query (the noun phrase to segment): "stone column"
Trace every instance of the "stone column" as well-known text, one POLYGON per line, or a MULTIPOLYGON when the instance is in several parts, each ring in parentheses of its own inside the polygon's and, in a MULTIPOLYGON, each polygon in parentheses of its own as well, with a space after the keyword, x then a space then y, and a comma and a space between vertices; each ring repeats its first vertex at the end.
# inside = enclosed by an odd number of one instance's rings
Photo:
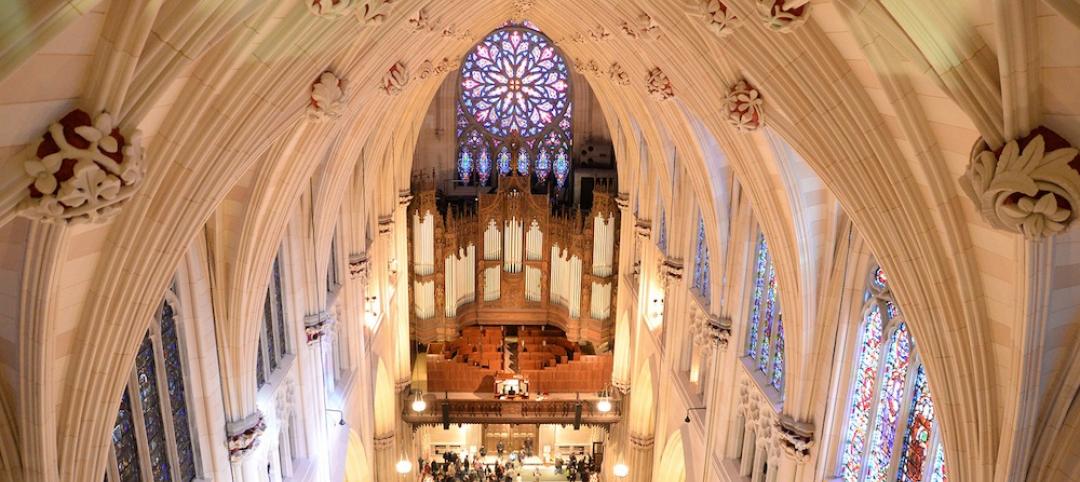
POLYGON ((226 425, 227 445, 231 465, 232 481, 237 482, 264 482, 268 480, 268 475, 264 466, 259 462, 266 458, 257 455, 262 436, 266 429, 266 423, 262 413, 257 411, 239 421, 231 422, 226 425))
POLYGON ((329 448, 327 429, 328 417, 341 416, 335 413, 328 416, 326 403, 327 395, 324 374, 325 369, 322 351, 322 340, 330 321, 330 316, 325 310, 304 317, 305 350, 299 356, 303 358, 300 367, 303 371, 304 386, 315 388, 306 390, 304 394, 308 423, 306 429, 309 433, 308 441, 316 441, 309 449, 308 457, 316 462, 317 471, 327 474, 330 461, 327 456, 329 448))
POLYGON ((374 466, 377 482, 396 482, 399 478, 395 469, 395 465, 398 459, 396 452, 396 439, 395 432, 391 432, 375 435, 374 440, 375 462, 374 466))
POLYGON ((629 437, 630 445, 626 462, 630 470, 630 475, 629 480, 632 482, 650 482, 652 477, 654 439, 654 435, 636 435, 631 433, 629 437))

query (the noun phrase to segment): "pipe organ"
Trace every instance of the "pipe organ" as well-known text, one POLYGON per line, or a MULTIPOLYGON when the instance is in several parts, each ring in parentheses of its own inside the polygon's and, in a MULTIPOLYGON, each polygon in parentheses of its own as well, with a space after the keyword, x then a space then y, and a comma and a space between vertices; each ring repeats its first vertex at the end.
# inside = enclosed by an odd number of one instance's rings
POLYGON ((413 189, 414 197, 409 207, 411 281, 413 335, 419 342, 451 341, 463 327, 474 325, 552 325, 564 330, 571 341, 588 341, 599 345, 611 339, 617 275, 619 212, 614 201, 614 193, 599 185, 594 191, 591 211, 553 209, 547 194, 531 194, 527 177, 499 176, 499 187, 492 193, 480 193, 474 202, 455 202, 441 198, 431 180, 414 178, 413 189))

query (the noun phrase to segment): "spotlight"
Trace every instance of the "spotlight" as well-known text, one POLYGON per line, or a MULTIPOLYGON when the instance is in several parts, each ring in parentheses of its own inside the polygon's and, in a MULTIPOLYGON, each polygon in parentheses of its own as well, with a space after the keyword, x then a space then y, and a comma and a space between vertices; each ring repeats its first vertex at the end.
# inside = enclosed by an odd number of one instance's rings
POLYGON ((693 407, 687 409, 685 418, 684 419, 684 423, 690 423, 691 419, 690 418, 690 412, 696 410, 706 410, 706 407, 693 407))
POLYGON ((408 460, 403 458, 396 463, 395 468, 397 472, 402 475, 408 474, 411 470, 412 466, 411 462, 408 460))
POLYGON ((427 404, 423 397, 421 392, 417 392, 416 396, 411 405, 411 407, 414 412, 420 413, 425 411, 427 407, 427 404))
POLYGON ((601 413, 606 413, 610 412, 612 408, 612 404, 609 400, 605 398, 598 401, 596 406, 598 411, 601 413))

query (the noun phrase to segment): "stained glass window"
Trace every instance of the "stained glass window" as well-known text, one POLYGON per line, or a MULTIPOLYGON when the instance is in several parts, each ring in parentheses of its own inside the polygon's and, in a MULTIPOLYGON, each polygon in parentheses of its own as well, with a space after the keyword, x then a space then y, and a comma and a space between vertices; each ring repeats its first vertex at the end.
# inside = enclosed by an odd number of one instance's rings
POLYGON ((947 471, 945 463, 944 445, 939 443, 937 448, 933 467, 930 480, 932 482, 947 482, 948 480, 947 471))
POLYGON ((754 269, 750 305, 750 315, 746 354, 750 358, 756 361, 757 366, 767 377, 771 386, 783 393, 784 357, 784 335, 776 274, 764 235, 759 235, 753 265, 754 269))
POLYGON ((665 209, 661 203, 659 210, 660 210, 657 245, 661 252, 667 252, 667 239, 666 216, 665 209))
POLYGON ((113 448, 116 456, 117 468, 121 482, 138 482, 140 478, 140 471, 138 449, 136 438, 130 397, 127 388, 123 392, 112 435, 113 448))
MULTIPOLYGON (((280 255, 274 259, 270 281, 264 301, 263 314, 263 322, 260 328, 259 343, 256 356, 256 379, 258 388, 265 385, 274 371, 280 366, 282 360, 288 352, 288 332, 285 318, 280 261, 280 255)), ((336 249, 336 242, 332 241, 327 277, 328 289, 337 283, 337 266, 333 254, 336 249)))
POLYGON ((458 159, 458 177, 468 184, 476 173, 476 181, 481 185, 488 185, 493 160, 500 176, 515 174, 525 176, 534 173, 538 182, 545 183, 552 172, 560 189, 569 177, 572 142, 571 129, 572 108, 568 66, 552 42, 529 22, 518 25, 510 24, 493 32, 473 47, 463 60, 460 75, 461 94, 457 105, 458 159), (512 159, 517 156, 517 170, 513 169, 512 159))
POLYGON ((710 268, 709 253, 703 219, 699 215, 699 222, 697 235, 695 261, 693 280, 693 288, 700 294, 708 305, 710 294, 710 268))
POLYGON ((192 431, 191 415, 188 410, 184 360, 174 286, 160 306, 155 321, 145 335, 136 355, 129 382, 122 395, 112 435, 112 446, 116 462, 115 472, 107 471, 106 480, 138 482, 142 477, 142 470, 147 470, 154 481, 178 480, 188 482, 198 477, 196 460, 195 441, 192 431))
POLYGON ((277 320, 279 347, 279 354, 283 356, 288 352, 287 333, 284 311, 284 305, 282 289, 280 262, 280 256, 275 258, 272 275, 271 294, 275 308, 274 312, 277 320))
POLYGON ((181 480, 188 481, 196 477, 193 443, 191 435, 189 415, 187 409, 185 383, 184 379, 181 353, 174 310, 170 302, 166 301, 163 305, 160 318, 161 324, 161 339, 164 356, 169 403, 171 407, 175 443, 179 460, 177 464, 181 475, 181 480))
POLYGON ((918 358, 916 346, 896 304, 892 299, 887 276, 879 266, 871 271, 867 282, 855 353, 854 372, 845 430, 840 449, 840 478, 849 482, 894 480, 901 482, 944 481, 944 453, 940 435, 936 435, 934 411, 928 374, 918 358))

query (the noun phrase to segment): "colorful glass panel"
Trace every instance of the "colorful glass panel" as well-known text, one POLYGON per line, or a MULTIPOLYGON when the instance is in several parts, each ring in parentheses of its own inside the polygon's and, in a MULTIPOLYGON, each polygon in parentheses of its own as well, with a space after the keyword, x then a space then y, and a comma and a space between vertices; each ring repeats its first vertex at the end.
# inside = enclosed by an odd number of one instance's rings
POLYGON ((557 187, 561 190, 564 186, 568 177, 570 166, 568 157, 565 149, 560 149, 557 154, 554 163, 553 169, 557 187))
POLYGON ((783 392, 784 360, 784 329, 781 315, 777 317, 777 333, 773 356, 771 379, 771 385, 779 391, 783 392))
POLYGON ((931 434, 934 421, 934 410, 924 366, 920 365, 917 369, 915 378, 910 410, 901 452, 897 482, 917 482, 922 481, 925 472, 931 434))
POLYGON ((867 469, 865 481, 885 481, 892 457, 897 431, 897 420, 901 409, 911 351, 911 343, 905 323, 900 323, 897 328, 890 337, 887 347, 884 372, 879 391, 877 414, 870 442, 870 453, 866 463, 867 469))
POLYGON ((262 339, 260 334, 260 345, 256 347, 257 353, 257 370, 256 374, 257 382, 257 387, 260 388, 265 385, 266 381, 265 370, 265 365, 263 353, 261 347, 262 339))
POLYGON ((528 152, 524 147, 520 147, 518 151, 517 160, 517 171, 519 175, 523 176, 527 176, 529 173, 530 164, 530 160, 528 152))
POLYGON ((704 299, 708 301, 710 293, 709 254, 703 219, 699 216, 699 224, 698 228, 693 281, 693 286, 704 299))
POLYGON ((658 247, 661 251, 666 253, 667 249, 667 240, 666 217, 666 213, 662 204, 660 207, 659 227, 658 238, 657 243, 658 247))
POLYGON ((874 286, 880 290, 886 289, 888 286, 887 281, 888 283, 887 277, 884 271, 881 267, 877 267, 874 271, 873 276, 873 282, 874 286))
POLYGON ((531 29, 511 27, 495 31, 475 46, 465 58, 462 65, 462 103, 464 112, 495 137, 504 138, 514 134, 526 138, 538 136, 547 124, 557 121, 568 109, 569 74, 566 63, 544 35, 531 29))
POLYGON ((162 415, 155 364, 155 355, 151 338, 146 336, 137 354, 136 361, 136 376, 139 396, 141 404, 151 470, 155 481, 172 480, 167 455, 166 435, 162 415))
POLYGON ((751 312, 747 350, 747 356, 755 356, 762 315, 762 303, 764 299, 766 276, 768 261, 768 256, 767 247, 763 236, 760 236, 756 252, 754 274, 753 278, 754 282, 751 301, 751 312))
POLYGON ((771 346, 773 342, 773 329, 776 316, 776 292, 775 287, 776 281, 775 268, 771 262, 768 264, 768 273, 766 279, 766 293, 763 323, 762 337, 759 343, 758 354, 758 368, 762 371, 767 373, 771 346))
POLYGON ((930 482, 947 482, 948 480, 947 470, 945 462, 945 453, 943 444, 939 443, 936 452, 933 469, 932 468, 930 482))
POLYGON ((550 151, 545 148, 541 150, 536 162, 535 171, 538 180, 542 182, 546 181, 551 170, 551 164, 550 151))
POLYGON ((511 155, 507 147, 503 146, 500 150, 497 157, 497 164, 500 175, 505 176, 509 175, 511 172, 511 155))
POLYGON ((186 394, 181 351, 179 345, 179 337, 174 310, 170 303, 165 302, 162 307, 160 321, 160 326, 163 356, 165 363, 169 402, 173 423, 175 443, 179 460, 177 462, 182 482, 195 479, 196 475, 193 444, 186 401, 186 394))
POLYGON ((872 409, 875 381, 880 364, 883 323, 880 308, 875 304, 865 317, 860 336, 860 346, 853 390, 851 407, 849 413, 845 437, 842 449, 841 479, 851 482, 857 481, 861 472, 863 456, 867 440, 872 409))
POLYGON ((490 177, 492 168, 490 156, 486 147, 481 147, 479 158, 477 164, 478 178, 479 184, 486 186, 490 177))
POLYGON ((140 482, 140 471, 138 449, 130 397, 127 388, 123 392, 112 435, 112 439, 120 482, 140 482))
POLYGON ((474 168, 472 155, 468 149, 464 148, 460 150, 460 155, 458 165, 458 172, 459 178, 466 183, 471 182, 471 175, 474 168))
POLYGON ((264 302, 264 309, 263 318, 264 324, 263 329, 263 333, 266 351, 268 355, 269 367, 269 371, 272 372, 278 367, 278 354, 276 348, 274 331, 273 330, 273 320, 271 300, 272 293, 268 290, 264 302))
POLYGON ((288 352, 288 339, 284 312, 282 287, 281 278, 280 259, 276 257, 273 265, 272 280, 273 299, 274 309, 277 319, 278 331, 279 353, 283 358, 288 352))

